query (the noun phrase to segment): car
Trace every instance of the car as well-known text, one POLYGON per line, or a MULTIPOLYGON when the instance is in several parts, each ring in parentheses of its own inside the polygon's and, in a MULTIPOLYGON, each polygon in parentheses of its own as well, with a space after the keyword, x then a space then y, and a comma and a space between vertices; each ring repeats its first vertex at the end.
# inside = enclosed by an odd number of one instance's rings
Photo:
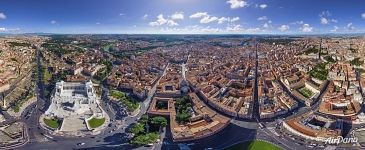
POLYGON ((170 143, 167 141, 163 141, 163 144, 168 145, 170 143))
POLYGON ((85 143, 77 143, 77 146, 81 146, 86 144, 85 143))

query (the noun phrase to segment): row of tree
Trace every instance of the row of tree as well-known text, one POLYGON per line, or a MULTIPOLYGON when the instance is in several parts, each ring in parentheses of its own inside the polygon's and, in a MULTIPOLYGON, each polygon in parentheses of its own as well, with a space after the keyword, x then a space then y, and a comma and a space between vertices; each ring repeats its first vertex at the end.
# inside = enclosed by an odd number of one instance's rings
POLYGON ((151 118, 150 119, 147 115, 143 115, 140 120, 129 129, 129 132, 134 134, 134 136, 132 140, 131 139, 131 144, 135 145, 137 146, 150 144, 156 142, 159 137, 159 131, 161 131, 161 129, 167 125, 167 121, 166 118, 159 116, 151 118))

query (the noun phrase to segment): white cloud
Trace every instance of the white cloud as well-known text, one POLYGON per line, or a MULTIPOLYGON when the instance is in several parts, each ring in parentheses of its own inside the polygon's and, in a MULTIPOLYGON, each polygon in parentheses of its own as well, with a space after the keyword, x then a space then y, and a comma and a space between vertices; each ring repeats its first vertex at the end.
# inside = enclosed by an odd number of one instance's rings
POLYGON ((219 32, 222 30, 218 28, 212 28, 208 26, 209 27, 203 28, 201 30, 202 32, 206 32, 210 33, 215 32, 219 32))
POLYGON ((146 20, 148 18, 148 14, 146 14, 141 18, 144 20, 146 20))
POLYGON ((122 13, 119 13, 119 16, 124 16, 126 14, 122 13))
POLYGON ((156 21, 154 22, 149 22, 149 25, 152 26, 159 26, 160 24, 156 21))
POLYGON ((345 29, 350 30, 354 30, 356 28, 354 27, 352 22, 351 22, 347 24, 345 28, 345 29))
POLYGON ((271 26, 272 21, 270 20, 268 20, 268 21, 264 23, 262 27, 265 29, 273 28, 272 24, 271 26))
POLYGON ((283 31, 281 32, 287 31, 291 28, 290 27, 289 25, 282 25, 277 29, 281 31, 283 31))
POLYGON ((215 27, 207 26, 202 26, 198 25, 181 27, 165 27, 161 28, 161 32, 166 33, 178 33, 189 34, 193 33, 198 34, 204 33, 202 34, 210 33, 214 34, 215 33, 228 33, 226 34, 233 33, 255 33, 262 32, 266 31, 258 27, 248 28, 243 28, 242 25, 238 24, 226 24, 228 25, 224 28, 215 27))
POLYGON ((1 11, 0 15, 0 19, 6 19, 8 17, 3 13, 1 11))
POLYGON ((321 17, 320 20, 321 24, 325 25, 329 23, 328 19, 323 17, 321 17))
POLYGON ((161 14, 157 16, 157 20, 149 23, 150 26, 160 26, 165 25, 172 26, 176 26, 179 24, 174 21, 173 20, 164 18, 163 14, 161 14))
POLYGON ((167 23, 168 26, 177 26, 179 24, 177 23, 172 20, 168 20, 167 23))
POLYGON ((15 32, 21 30, 18 28, 10 28, 0 27, 0 32, 15 32))
POLYGON ((293 25, 302 24, 305 22, 303 21, 296 21, 291 23, 289 23, 293 25))
POLYGON ((247 33, 256 33, 261 31, 261 29, 259 28, 249 28, 245 30, 247 33))
POLYGON ((228 22, 232 23, 237 21, 241 18, 237 17, 232 18, 228 17, 229 18, 225 17, 222 17, 218 19, 218 24, 222 24, 223 23, 228 22))
POLYGON ((239 31, 243 31, 243 30, 242 26, 238 24, 239 25, 231 25, 226 27, 226 31, 235 31, 233 32, 239 31))
POLYGON ((239 20, 241 18, 237 17, 235 17, 231 19, 231 22, 234 22, 239 20))
POLYGON ((215 33, 222 32, 223 30, 219 28, 213 28, 209 26, 204 27, 197 25, 193 25, 195 26, 188 26, 180 28, 174 27, 170 27, 162 28, 161 30, 166 33, 186 33, 184 34, 189 33, 215 33))
POLYGON ((262 16, 256 19, 259 21, 269 20, 268 19, 268 17, 266 16, 262 16))
POLYGON ((339 28, 336 26, 334 26, 332 30, 329 31, 333 32, 337 32, 339 28))
POLYGON ((227 19, 229 18, 223 17, 222 17, 218 19, 218 24, 221 24, 229 20, 227 19))
POLYGON ((234 22, 239 20, 239 17, 229 18, 231 17, 225 17, 217 18, 219 17, 209 15, 207 12, 197 12, 197 13, 190 15, 189 18, 200 19, 200 23, 205 24, 217 21, 219 25, 220 24, 227 22, 234 22))
POLYGON ((264 23, 263 28, 269 28, 271 26, 267 23, 264 23))
POLYGON ((261 4, 258 6, 262 9, 264 9, 268 7, 268 5, 266 4, 261 4))
POLYGON ((96 25, 100 25, 101 23, 100 22, 96 22, 96 25))
POLYGON ((269 28, 271 26, 267 23, 266 22, 263 26, 263 28, 269 28))
POLYGON ((353 24, 352 22, 348 23, 347 26, 348 28, 354 25, 353 24))
POLYGON ((302 32, 313 32, 313 27, 312 27, 308 24, 302 24, 304 25, 300 28, 302 32))
POLYGON ((212 16, 207 16, 203 17, 200 21, 200 23, 206 24, 211 22, 219 20, 218 19, 218 18, 214 16, 210 17, 212 16))
POLYGON ((171 17, 171 19, 176 20, 183 20, 184 18, 184 13, 182 12, 175 12, 171 17))
POLYGON ((364 20, 365 18, 365 11, 361 16, 364 20))
POLYGON ((247 6, 248 6, 247 2, 243 0, 229 0, 225 3, 230 4, 230 8, 232 9, 241 8, 247 6))
POLYGON ((208 16, 208 13, 206 12, 198 12, 194 14, 188 17, 192 18, 199 18, 203 17, 208 16))
POLYGON ((50 23, 53 24, 57 24, 57 21, 55 20, 51 20, 50 23))
POLYGON ((204 27, 196 25, 194 26, 190 26, 186 27, 183 29, 181 29, 189 32, 202 33, 213 33, 222 32, 222 29, 218 28, 211 28, 210 26, 204 27))
POLYGON ((337 23, 337 20, 330 17, 333 15, 328 11, 324 11, 320 14, 319 15, 320 19, 320 23, 323 25, 326 25, 332 23, 330 22, 334 23, 337 23))

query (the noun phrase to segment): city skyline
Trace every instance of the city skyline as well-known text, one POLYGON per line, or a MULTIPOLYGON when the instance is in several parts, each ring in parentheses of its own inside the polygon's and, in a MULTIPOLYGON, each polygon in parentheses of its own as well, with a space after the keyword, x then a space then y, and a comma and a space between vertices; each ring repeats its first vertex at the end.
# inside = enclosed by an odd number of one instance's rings
POLYGON ((133 1, 129 0, 123 1, 111 0, 100 2, 94 0, 88 1, 47 1, 43 0, 32 2, 21 0, 15 2, 7 0, 0 3, 0 33, 10 34, 33 33, 88 34, 291 34, 360 33, 365 33, 365 2, 358 0, 347 1, 333 0, 316 1, 312 0, 306 1, 297 1, 283 0, 279 1, 249 0, 218 0, 214 1, 202 0, 197 1, 191 0, 157 0, 153 1, 143 0, 133 1))

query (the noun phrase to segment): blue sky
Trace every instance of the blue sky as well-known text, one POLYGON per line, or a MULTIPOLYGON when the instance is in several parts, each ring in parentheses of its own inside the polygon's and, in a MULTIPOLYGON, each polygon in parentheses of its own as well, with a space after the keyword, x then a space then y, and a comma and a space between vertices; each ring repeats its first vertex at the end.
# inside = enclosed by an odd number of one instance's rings
POLYGON ((150 34, 190 34, 194 33, 201 34, 225 34, 229 33, 236 34, 303 34, 332 33, 365 33, 365 0, 61 0, 0 0, 0 32, 9 33, 29 33, 36 32, 59 33, 134 33, 141 34, 145 33, 150 34))

